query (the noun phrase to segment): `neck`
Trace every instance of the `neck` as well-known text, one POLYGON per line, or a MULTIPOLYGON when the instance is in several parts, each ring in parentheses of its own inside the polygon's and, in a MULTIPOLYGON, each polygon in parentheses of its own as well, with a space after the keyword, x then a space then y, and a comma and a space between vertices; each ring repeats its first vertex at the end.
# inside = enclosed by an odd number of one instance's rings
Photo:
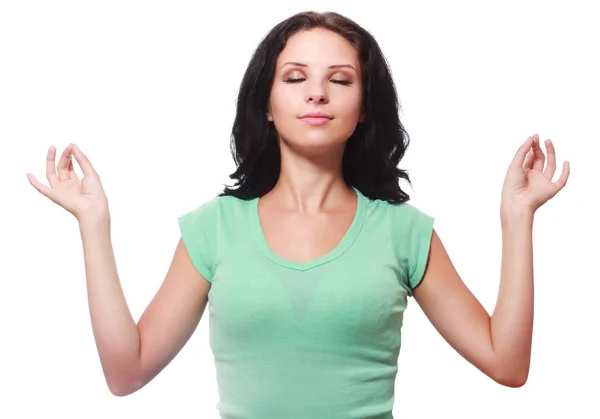
POLYGON ((343 178, 341 167, 343 149, 315 154, 308 156, 291 152, 285 145, 281 144, 281 164, 280 173, 277 184, 265 197, 277 206, 289 211, 311 214, 338 208, 354 200, 356 195, 353 189, 346 184, 343 178))

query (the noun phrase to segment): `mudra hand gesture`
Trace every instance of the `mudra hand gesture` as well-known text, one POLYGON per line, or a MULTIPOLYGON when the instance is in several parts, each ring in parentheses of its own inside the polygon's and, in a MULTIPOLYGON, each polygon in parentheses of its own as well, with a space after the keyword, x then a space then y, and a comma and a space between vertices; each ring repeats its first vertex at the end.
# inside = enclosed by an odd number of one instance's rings
POLYGON ((531 215, 547 201, 552 198, 566 185, 570 172, 569 162, 565 161, 562 166, 562 172, 556 182, 551 182, 556 170, 556 156, 554 147, 550 138, 545 141, 547 152, 547 163, 545 169, 546 157, 539 144, 539 136, 535 134, 527 139, 525 143, 519 148, 507 171, 502 191, 502 202, 501 206, 503 211, 525 211, 531 215))
POLYGON ((50 186, 43 185, 31 172, 27 174, 28 179, 32 186, 45 196, 75 216, 80 223, 85 220, 94 219, 105 219, 108 215, 108 206, 107 199, 98 174, 88 159, 76 145, 70 144, 63 152, 56 168, 55 165, 56 148, 52 146, 48 150, 46 162, 46 176, 50 186), (81 168, 83 175, 81 181, 74 170, 72 158, 73 156, 81 168))

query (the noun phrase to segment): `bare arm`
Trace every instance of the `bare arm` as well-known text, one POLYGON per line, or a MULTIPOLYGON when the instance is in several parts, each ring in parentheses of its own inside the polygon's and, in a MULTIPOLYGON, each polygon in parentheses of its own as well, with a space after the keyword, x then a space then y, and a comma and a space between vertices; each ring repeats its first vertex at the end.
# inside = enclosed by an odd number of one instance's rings
POLYGON ((193 266, 182 240, 180 238, 167 274, 159 290, 142 315, 138 323, 141 346, 139 365, 135 390, 144 386, 149 382, 172 361, 192 335, 200 321, 208 301, 208 294, 212 285, 193 266))
POLYGON ((110 232, 110 222, 107 216, 106 220, 80 223, 80 232, 83 245, 86 280, 89 307, 93 332, 103 371, 111 393, 118 395, 123 392, 124 382, 133 381, 139 361, 140 343, 138 328, 131 314, 123 293, 116 266, 110 232))
POLYGON ((83 244, 88 300, 93 331, 103 371, 110 390, 115 395, 123 396, 138 390, 164 369, 185 344, 197 326, 207 303, 210 283, 203 278, 192 264, 181 239, 178 244, 170 268, 162 285, 137 324, 132 317, 119 280, 110 233, 110 218, 107 199, 98 174, 85 154, 74 144, 69 144, 62 153, 59 163, 55 168, 56 147, 49 146, 46 161, 46 175, 49 185, 44 185, 31 173, 27 174, 28 180, 37 191, 75 216, 78 221, 83 244), (72 156, 78 161, 84 175, 81 181, 74 170, 72 156))
POLYGON ((510 387, 518 387, 524 385, 528 377, 530 364, 534 307, 534 291, 532 235, 534 214, 538 208, 558 193, 566 184, 570 171, 569 162, 563 162, 563 170, 556 182, 552 182, 556 167, 555 149, 550 139, 545 142, 548 152, 547 166, 544 170, 545 156, 539 144, 539 137, 535 135, 528 138, 518 150, 507 172, 502 192, 501 214, 502 236, 502 255, 499 292, 495 309, 491 317, 464 284, 455 269, 436 232, 432 236, 428 264, 420 285, 414 291, 414 296, 431 322, 451 346, 470 362, 497 382, 510 387))
POLYGON ((182 241, 178 243, 171 265, 162 285, 136 325, 127 305, 118 276, 108 225, 104 221, 81 225, 81 233, 84 249, 88 298, 93 331, 103 371, 111 392, 118 396, 125 396, 142 388, 169 364, 189 339, 198 325, 207 303, 210 283, 201 276, 192 264, 182 241))
POLYGON ((502 216, 502 258, 499 293, 490 324, 492 341, 497 359, 498 377, 509 381, 508 385, 517 386, 523 385, 527 381, 530 366, 534 313, 534 282, 533 259, 533 214, 523 213, 512 216, 502 216))
POLYGON ((469 362, 498 383, 512 387, 522 386, 527 379, 529 367, 533 318, 533 282, 531 240, 526 227, 520 228, 516 225, 503 235, 503 253, 499 295, 497 305, 491 317, 463 282, 454 267, 437 233, 433 233, 428 264, 422 282, 414 289, 414 296, 428 318, 448 343, 469 362))

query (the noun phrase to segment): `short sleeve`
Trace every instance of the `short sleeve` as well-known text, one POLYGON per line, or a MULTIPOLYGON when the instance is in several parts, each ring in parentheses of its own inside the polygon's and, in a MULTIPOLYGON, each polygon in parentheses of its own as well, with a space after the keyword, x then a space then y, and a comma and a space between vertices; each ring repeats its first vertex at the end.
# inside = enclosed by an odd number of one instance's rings
POLYGON ((398 204, 394 220, 393 230, 395 251, 405 276, 406 285, 410 291, 412 297, 412 291, 419 284, 423 277, 427 265, 435 218, 423 212, 412 205, 407 203, 398 204))
POLYGON ((182 239, 192 263, 201 275, 208 281, 212 283, 215 255, 216 242, 217 214, 217 199, 213 199, 203 204, 197 208, 179 216, 178 221, 182 239))

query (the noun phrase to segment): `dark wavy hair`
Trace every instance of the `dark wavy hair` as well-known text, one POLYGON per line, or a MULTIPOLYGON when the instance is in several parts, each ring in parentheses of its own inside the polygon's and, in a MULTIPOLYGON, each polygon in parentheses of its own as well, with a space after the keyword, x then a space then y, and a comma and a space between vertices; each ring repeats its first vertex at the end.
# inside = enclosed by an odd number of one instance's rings
POLYGON ((345 38, 356 48, 362 72, 364 122, 359 122, 355 130, 346 142, 342 163, 342 171, 345 182, 361 191, 367 197, 395 203, 407 202, 410 196, 400 188, 399 179, 404 179, 413 187, 407 172, 397 167, 409 144, 409 137, 399 118, 400 108, 395 86, 387 62, 374 37, 351 19, 334 12, 321 13, 310 11, 294 15, 276 25, 262 40, 253 54, 242 80, 236 104, 236 116, 233 124, 230 149, 237 168, 229 177, 236 180, 235 186, 225 188, 218 196, 233 196, 246 200, 262 196, 274 187, 279 178, 281 162, 278 136, 274 124, 267 120, 267 112, 277 59, 290 37, 300 31, 322 28, 335 32, 345 38))

